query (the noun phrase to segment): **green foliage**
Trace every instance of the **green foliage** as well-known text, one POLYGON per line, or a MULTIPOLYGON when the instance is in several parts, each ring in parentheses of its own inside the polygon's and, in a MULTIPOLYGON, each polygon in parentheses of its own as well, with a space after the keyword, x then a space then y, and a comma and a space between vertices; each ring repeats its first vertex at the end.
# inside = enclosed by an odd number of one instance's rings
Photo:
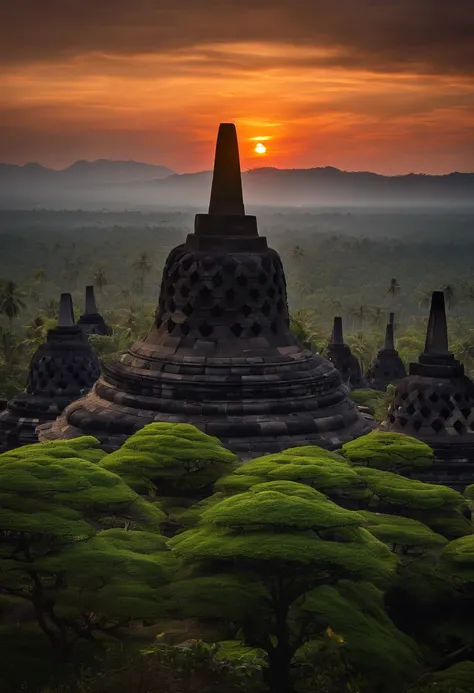
POLYGON ((447 543, 447 539, 443 536, 434 532, 423 523, 413 519, 394 515, 389 515, 367 511, 357 511, 367 522, 366 528, 378 539, 389 546, 391 550, 406 553, 417 550, 420 551, 438 549, 442 547, 447 543))
POLYGON ((210 487, 221 476, 230 472, 236 462, 236 456, 225 448, 217 438, 206 435, 190 424, 153 423, 146 426, 130 437, 120 448, 103 459, 100 465, 104 468, 118 474, 138 492, 158 493, 160 497, 193 496, 210 487))
POLYGON ((377 390, 369 389, 358 389, 352 390, 349 393, 350 398, 358 405, 367 407, 374 410, 383 393, 377 390))
POLYGON ((445 670, 437 672, 430 677, 428 685, 419 690, 419 693, 474 693, 474 662, 470 661, 465 661, 456 664, 445 670))
POLYGON ((441 555, 440 570, 451 579, 457 581, 464 583, 474 597, 474 533, 452 541, 445 547, 441 555))
POLYGON ((291 448, 279 453, 264 456, 253 460, 237 468, 232 475, 221 480, 217 485, 220 490, 228 489, 232 492, 241 490, 242 485, 251 487, 251 476, 255 477, 256 483, 260 483, 264 479, 269 481, 284 480, 299 482, 309 485, 337 501, 343 504, 345 499, 357 500, 366 497, 366 483, 350 466, 344 458, 316 446, 308 446, 297 448, 291 448), (243 481, 233 481, 232 477, 240 477, 243 481))
POLYGON ((383 690, 398 692, 402 689, 402 683, 412 680, 420 669, 421 654, 417 645, 413 640, 396 628, 385 612, 383 593, 372 584, 365 582, 356 584, 346 581, 341 581, 335 586, 323 585, 307 593, 301 607, 302 611, 319 620, 323 627, 330 627, 333 638, 338 640, 343 647, 344 658, 353 668, 361 673, 374 686, 383 684, 383 690))
POLYGON ((368 434, 342 445, 342 453, 353 466, 365 466, 393 472, 398 472, 431 466, 434 454, 431 448, 421 441, 403 434, 373 431, 368 434))

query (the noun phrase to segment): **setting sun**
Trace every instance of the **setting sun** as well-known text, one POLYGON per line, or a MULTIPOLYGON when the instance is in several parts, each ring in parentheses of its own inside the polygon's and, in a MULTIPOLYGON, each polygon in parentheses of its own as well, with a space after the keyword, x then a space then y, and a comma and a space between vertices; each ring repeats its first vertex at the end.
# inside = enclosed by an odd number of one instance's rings
POLYGON ((265 154, 267 150, 267 148, 260 142, 258 142, 255 147, 254 151, 258 154, 265 154))

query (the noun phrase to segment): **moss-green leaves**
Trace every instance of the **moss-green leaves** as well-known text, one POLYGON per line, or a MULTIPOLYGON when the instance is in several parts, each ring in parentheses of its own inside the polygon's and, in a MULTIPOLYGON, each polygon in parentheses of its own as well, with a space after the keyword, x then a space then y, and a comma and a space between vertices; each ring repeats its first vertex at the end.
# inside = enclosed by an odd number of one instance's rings
POLYGON ((430 466, 434 455, 432 449, 423 442, 404 434, 373 431, 369 434, 347 443, 342 446, 342 453, 348 459, 350 463, 356 466, 365 466, 388 471, 398 471, 430 466))

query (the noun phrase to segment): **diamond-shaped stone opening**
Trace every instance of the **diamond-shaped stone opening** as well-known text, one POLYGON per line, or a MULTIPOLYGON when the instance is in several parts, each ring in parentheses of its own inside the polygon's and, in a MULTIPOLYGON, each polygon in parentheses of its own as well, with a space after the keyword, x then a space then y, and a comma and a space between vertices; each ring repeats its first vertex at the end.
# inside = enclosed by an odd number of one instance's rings
POLYGON ((451 412, 448 408, 444 408, 439 412, 439 416, 445 420, 449 418, 451 414, 451 412))
POLYGON ((233 301, 235 298, 236 293, 233 289, 229 289, 225 292, 225 296, 226 300, 231 301, 233 301))
POLYGON ((421 429, 422 423, 418 420, 414 420, 416 421, 413 421, 412 425, 415 430, 415 431, 419 431, 420 427, 421 429))
POLYGON ((432 403, 435 403, 439 400, 439 396, 436 394, 438 393, 432 392, 428 398, 432 403))
POLYGON ((262 329, 261 325, 256 322, 254 322, 251 326, 250 328, 252 332, 255 336, 258 336, 262 330, 262 329))
POLYGON ((438 433, 444 428, 444 424, 438 419, 435 419, 431 424, 432 429, 437 433, 438 433))
POLYGON ((258 278, 258 282, 262 285, 266 284, 268 279, 267 275, 263 272, 259 274, 258 278))
POLYGON ((463 423, 459 420, 456 420, 453 425, 453 426, 457 432, 457 433, 461 435, 465 431, 465 427, 463 423))
POLYGON ((224 312, 222 308, 218 305, 215 305, 211 310, 211 314, 212 316, 217 318, 222 316, 224 312))
POLYGON ((195 271, 189 277, 191 283, 194 284, 195 284, 199 281, 200 277, 199 273, 195 271))
POLYGON ((170 299, 168 303, 169 310, 170 312, 174 312, 176 308, 176 305, 174 300, 172 299, 170 299))
POLYGON ((274 287, 270 287, 267 291, 267 296, 268 294, 269 298, 274 298, 276 294, 276 291, 274 287))
POLYGON ((174 296, 175 292, 175 288, 173 285, 169 285, 167 289, 167 295, 170 296, 174 296))
POLYGON ((241 308, 241 310, 242 314, 246 317, 248 317, 252 312, 252 308, 246 304, 241 308))
POLYGON ((444 402, 448 402, 450 401, 450 397, 449 393, 445 393, 447 392, 443 393, 442 393, 440 397, 444 402))
POLYGON ((454 400, 458 403, 462 400, 462 395, 458 393, 457 392, 454 396, 454 400))
POLYGON ((176 323, 170 318, 167 322, 167 329, 169 333, 173 333, 172 332, 176 326, 176 323))
POLYGON ((213 327, 206 323, 201 324, 198 329, 200 334, 204 337, 209 337, 213 332, 213 327))
POLYGON ((265 314, 266 318, 271 312, 271 308, 270 304, 266 301, 265 301, 261 309, 264 316, 265 314))
POLYGON ((430 408, 426 406, 423 406, 420 410, 421 415, 425 418, 427 418, 430 416, 431 412, 430 408))
POLYGON ((232 332, 236 337, 240 337, 243 331, 243 326, 239 323, 235 323, 235 324, 230 327, 232 328, 230 328, 232 332))
POLYGON ((161 318, 157 318, 155 323, 157 328, 160 328, 163 323, 162 319, 161 318))
MULTIPOLYGON (((398 422, 401 427, 405 427, 407 425, 408 421, 408 420, 403 417, 400 417, 398 421, 398 422)), ((390 415, 390 419, 393 423, 395 420, 395 418, 392 413, 392 415, 390 415)))
POLYGON ((180 289, 180 293, 182 297, 186 298, 189 296, 190 292, 189 288, 185 285, 183 285, 180 289))
POLYGON ((466 419, 470 416, 471 412, 471 409, 467 407, 465 407, 461 409, 461 412, 465 419, 466 417, 466 419))
POLYGON ((243 287, 247 286, 248 281, 246 277, 242 274, 237 277, 236 281, 239 286, 243 287))
POLYGON ((419 402, 424 401, 424 395, 422 393, 418 393, 417 398, 419 402))
POLYGON ((411 417, 415 412, 416 410, 413 404, 409 404, 406 411, 411 417))
POLYGON ((194 308, 190 302, 188 302, 182 309, 182 311, 185 315, 189 317, 194 311, 194 308))
POLYGON ((279 299, 277 303, 277 309, 278 313, 282 313, 284 309, 284 303, 282 299, 279 299))
POLYGON ((259 298, 260 294, 257 288, 252 288, 249 293, 250 297, 254 300, 256 300, 259 298))
POLYGON ((181 324, 181 331, 184 336, 186 336, 188 335, 190 331, 190 327, 188 323, 185 322, 181 324))
POLYGON ((175 269, 171 274, 169 278, 172 283, 175 283, 180 278, 180 274, 179 269, 175 269))
POLYGON ((220 275, 218 271, 212 278, 212 281, 215 287, 219 287, 223 284, 223 280, 221 275, 220 275))
POLYGON ((278 325, 276 321, 273 321, 271 324, 271 329, 274 334, 277 334, 278 332, 278 325))
POLYGON ((405 392, 401 395, 401 399, 404 401, 408 398, 408 394, 409 393, 405 392))
POLYGON ((211 298, 212 294, 212 290, 206 285, 199 290, 199 298, 202 300, 207 301, 211 298))

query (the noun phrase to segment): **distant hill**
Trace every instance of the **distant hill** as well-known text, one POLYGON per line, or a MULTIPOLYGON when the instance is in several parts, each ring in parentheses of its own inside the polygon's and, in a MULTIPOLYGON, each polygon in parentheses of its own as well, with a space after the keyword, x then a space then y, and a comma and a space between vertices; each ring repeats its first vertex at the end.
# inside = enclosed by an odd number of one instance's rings
MULTIPOLYGON (((99 160, 94 162, 78 161, 64 170, 53 170, 34 163, 23 166, 0 164, 0 208, 98 209, 153 208, 161 206, 207 208, 211 182, 211 171, 179 175, 165 167, 130 161, 99 160)), ((305 207, 330 206, 434 206, 474 206, 474 173, 454 173, 438 176, 415 174, 396 176, 384 176, 368 172, 347 172, 331 167, 306 169, 289 169, 261 168, 248 171, 243 174, 245 200, 250 206, 305 207)))

